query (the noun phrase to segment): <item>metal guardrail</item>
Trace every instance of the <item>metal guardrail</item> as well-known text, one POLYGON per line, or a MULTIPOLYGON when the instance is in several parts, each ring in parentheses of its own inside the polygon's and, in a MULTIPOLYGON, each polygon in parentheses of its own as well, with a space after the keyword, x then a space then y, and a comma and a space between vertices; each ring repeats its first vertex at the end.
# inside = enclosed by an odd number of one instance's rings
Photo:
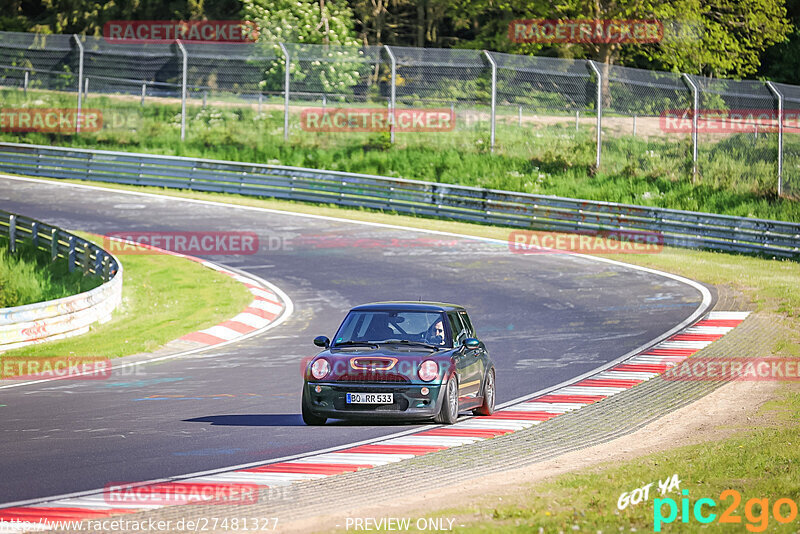
POLYGON ((40 177, 67 178, 113 183, 185 189, 197 191, 229 193, 387 210, 403 213, 540 230, 570 232, 593 231, 635 231, 661 234, 665 245, 796 258, 800 257, 800 224, 780 221, 749 218, 529 194, 378 176, 292 167, 108 151, 49 147, 37 145, 0 143, 0 171, 40 177))
POLYGON ((13 254, 23 241, 30 240, 37 249, 48 252, 53 260, 63 258, 69 262, 69 270, 82 269, 84 273, 102 276, 105 282, 94 289, 59 299, 0 309, 0 352, 35 343, 63 338, 88 332, 91 323, 107 321, 121 300, 122 292, 122 268, 114 257, 96 245, 70 233, 37 220, 0 210, 0 233, 9 237, 9 248, 13 254))
POLYGON ((110 281, 120 268, 115 258, 100 247, 84 239, 58 228, 34 219, 0 210, 0 233, 9 237, 9 248, 12 253, 16 252, 19 244, 26 240, 30 240, 37 249, 49 252, 52 262, 61 257, 67 260, 70 273, 79 268, 86 274, 101 275, 104 281, 110 281))

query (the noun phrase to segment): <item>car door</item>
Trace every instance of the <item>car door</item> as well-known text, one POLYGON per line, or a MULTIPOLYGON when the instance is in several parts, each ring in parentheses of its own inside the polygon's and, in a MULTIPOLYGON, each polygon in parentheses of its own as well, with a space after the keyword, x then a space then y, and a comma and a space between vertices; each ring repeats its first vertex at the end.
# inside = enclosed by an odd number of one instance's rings
MULTIPOLYGON (((477 372, 478 376, 482 381, 485 376, 488 362, 488 354, 482 342, 477 350, 475 349, 477 372)), ((465 310, 460 310, 458 313, 467 331, 467 337, 478 339, 470 318, 465 310)))
POLYGON ((466 327, 461 320, 457 312, 448 312, 447 314, 452 334, 454 345, 457 349, 455 353, 456 367, 459 374, 459 396, 462 403, 467 404, 473 403, 479 391, 481 383, 480 369, 478 361, 478 355, 476 350, 464 347, 463 342, 469 335, 466 327))

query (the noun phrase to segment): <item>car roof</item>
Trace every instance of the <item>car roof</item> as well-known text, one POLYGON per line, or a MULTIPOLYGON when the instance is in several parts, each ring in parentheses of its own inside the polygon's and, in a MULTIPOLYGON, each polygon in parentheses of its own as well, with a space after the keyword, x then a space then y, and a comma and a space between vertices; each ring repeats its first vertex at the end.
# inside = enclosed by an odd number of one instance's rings
POLYGON ((352 311, 407 311, 436 312, 459 311, 465 310, 463 306, 452 304, 437 302, 415 301, 387 301, 385 302, 378 302, 365 304, 353 307, 352 311))

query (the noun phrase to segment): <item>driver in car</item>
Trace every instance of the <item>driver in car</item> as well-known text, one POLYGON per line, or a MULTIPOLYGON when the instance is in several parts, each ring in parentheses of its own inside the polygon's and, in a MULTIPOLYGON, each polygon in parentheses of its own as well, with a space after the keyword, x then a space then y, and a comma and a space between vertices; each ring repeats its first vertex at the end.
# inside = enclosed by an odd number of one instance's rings
POLYGON ((440 320, 433 325, 431 327, 428 332, 428 342, 435 345, 443 345, 445 341, 444 340, 444 333, 443 322, 440 320))

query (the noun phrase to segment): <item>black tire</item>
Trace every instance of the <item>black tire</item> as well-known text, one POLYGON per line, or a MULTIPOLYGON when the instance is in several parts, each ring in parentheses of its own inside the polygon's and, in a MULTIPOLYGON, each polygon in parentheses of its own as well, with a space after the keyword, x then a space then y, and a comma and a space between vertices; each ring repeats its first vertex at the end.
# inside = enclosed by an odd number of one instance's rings
POLYGON ((488 416, 493 414, 495 410, 496 389, 495 380, 495 372, 494 368, 491 368, 486 376, 483 393, 483 402, 481 406, 473 410, 473 415, 488 416))
POLYGON ((439 412, 434 419, 436 423, 445 424, 455 424, 458 418, 459 408, 458 381, 455 373, 448 381, 445 386, 446 389, 442 404, 440 407, 439 412))
POLYGON ((309 401, 307 398, 307 386, 304 386, 302 398, 302 418, 305 424, 311 426, 320 426, 326 424, 327 418, 316 414, 312 412, 309 406, 309 401))

